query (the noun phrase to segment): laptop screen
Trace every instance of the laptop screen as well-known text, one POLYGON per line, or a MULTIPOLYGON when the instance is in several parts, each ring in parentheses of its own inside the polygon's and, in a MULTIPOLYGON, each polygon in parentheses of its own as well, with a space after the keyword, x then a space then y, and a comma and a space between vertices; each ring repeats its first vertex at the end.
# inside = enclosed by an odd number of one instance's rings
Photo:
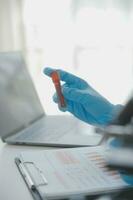
POLYGON ((11 133, 15 132, 26 126, 27 124, 31 123, 40 117, 44 114, 44 111, 42 107, 31 78, 23 60, 20 53, 16 52, 11 52, 13 53, 0 53, 0 135, 5 137, 11 133))

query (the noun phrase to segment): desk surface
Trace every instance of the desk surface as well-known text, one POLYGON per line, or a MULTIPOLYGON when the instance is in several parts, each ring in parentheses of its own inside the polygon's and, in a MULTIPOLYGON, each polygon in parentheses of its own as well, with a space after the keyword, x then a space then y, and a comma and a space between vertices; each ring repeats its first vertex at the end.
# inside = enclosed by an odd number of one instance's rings
POLYGON ((25 146, 9 145, 5 144, 0 141, 0 200, 33 200, 33 199, 28 189, 17 168, 15 163, 14 162, 14 158, 22 151, 37 151, 42 150, 47 148, 43 147, 35 147, 29 146, 31 147, 25 146))

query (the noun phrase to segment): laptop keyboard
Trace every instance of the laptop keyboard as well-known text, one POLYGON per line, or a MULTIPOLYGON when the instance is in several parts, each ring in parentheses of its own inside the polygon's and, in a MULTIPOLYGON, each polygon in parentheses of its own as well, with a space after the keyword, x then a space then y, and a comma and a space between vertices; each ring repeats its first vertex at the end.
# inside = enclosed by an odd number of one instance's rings
POLYGON ((16 135, 15 138, 16 139, 20 141, 34 141, 38 142, 51 141, 52 140, 56 141, 61 137, 62 137, 71 130, 75 128, 76 124, 76 121, 71 119, 70 117, 68 118, 67 116, 65 119, 62 117, 57 118, 56 123, 55 122, 55 116, 53 119, 52 117, 50 118, 45 117, 38 122, 33 125, 29 128, 26 129, 22 132, 16 135))

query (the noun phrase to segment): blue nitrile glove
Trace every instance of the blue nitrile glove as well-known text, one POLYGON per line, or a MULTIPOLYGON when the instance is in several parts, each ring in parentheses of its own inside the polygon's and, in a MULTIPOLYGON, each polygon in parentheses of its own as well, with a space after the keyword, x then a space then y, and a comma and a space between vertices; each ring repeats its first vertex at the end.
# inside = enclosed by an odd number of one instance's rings
MULTIPOLYGON (((66 111, 68 111, 81 120, 82 120, 88 123, 98 125, 105 125, 111 121, 115 113, 119 106, 111 104, 109 101, 102 96, 90 86, 87 82, 80 78, 69 73, 59 69, 58 72, 60 76, 60 79, 66 84, 62 85, 62 90, 67 106, 66 111)), ((50 76, 50 74, 56 69, 48 68, 44 68, 44 74, 50 76)), ((57 104, 57 96, 56 93, 53 97, 53 99, 57 104)))
POLYGON ((120 173, 120 174, 123 180, 130 185, 132 185, 133 187, 133 174, 130 175, 126 174, 126 171, 125 173, 121 172, 120 173))

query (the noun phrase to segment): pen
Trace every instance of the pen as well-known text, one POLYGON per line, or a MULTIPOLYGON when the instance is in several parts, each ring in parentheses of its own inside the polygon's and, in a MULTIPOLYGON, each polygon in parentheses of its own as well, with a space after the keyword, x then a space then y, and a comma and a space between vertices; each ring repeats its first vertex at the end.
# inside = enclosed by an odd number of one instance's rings
POLYGON ((36 188, 28 172, 26 168, 18 158, 16 158, 15 161, 17 165, 25 180, 29 188, 33 190, 36 189, 36 188))
POLYGON ((66 107, 66 105, 64 97, 61 90, 61 87, 59 75, 57 71, 55 71, 51 73, 51 77, 52 79, 57 93, 59 102, 58 101, 59 107, 64 108, 66 107))

